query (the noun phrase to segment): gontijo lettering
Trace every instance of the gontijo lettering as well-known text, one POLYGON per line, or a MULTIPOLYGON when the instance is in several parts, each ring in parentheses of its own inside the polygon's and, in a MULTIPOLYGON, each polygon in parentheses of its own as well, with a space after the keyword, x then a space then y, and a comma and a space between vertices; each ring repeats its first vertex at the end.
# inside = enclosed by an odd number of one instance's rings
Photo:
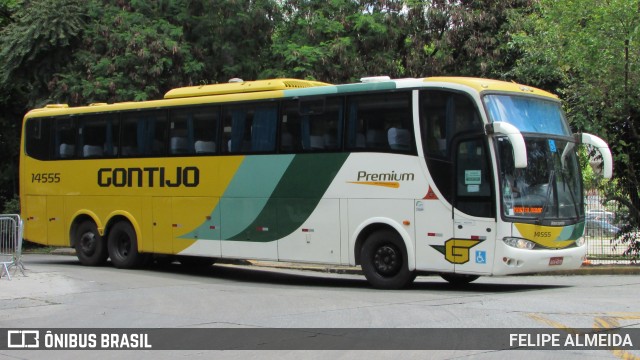
POLYGON ((97 173, 97 182, 100 187, 177 187, 183 186, 186 187, 197 187, 199 184, 199 169, 192 166, 190 167, 176 167, 175 170, 168 170, 164 167, 126 168, 100 168, 97 173))

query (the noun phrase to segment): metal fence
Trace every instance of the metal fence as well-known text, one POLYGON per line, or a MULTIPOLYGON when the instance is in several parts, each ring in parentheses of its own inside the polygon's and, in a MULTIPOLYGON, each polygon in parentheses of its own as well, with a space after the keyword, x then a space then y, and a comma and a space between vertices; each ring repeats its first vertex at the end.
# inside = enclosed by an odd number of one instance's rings
POLYGON ((586 220, 585 225, 585 237, 588 246, 587 255, 587 262, 591 264, 631 264, 640 263, 636 249, 640 244, 640 230, 636 228, 630 228, 629 219, 629 209, 624 205, 616 201, 608 201, 603 191, 594 189, 588 191, 585 201, 586 220))
POLYGON ((11 279, 11 275, 10 271, 13 267, 14 273, 19 269, 24 276, 25 268, 22 259, 23 222, 19 215, 13 214, 0 214, 0 278, 6 275, 9 280, 11 279))

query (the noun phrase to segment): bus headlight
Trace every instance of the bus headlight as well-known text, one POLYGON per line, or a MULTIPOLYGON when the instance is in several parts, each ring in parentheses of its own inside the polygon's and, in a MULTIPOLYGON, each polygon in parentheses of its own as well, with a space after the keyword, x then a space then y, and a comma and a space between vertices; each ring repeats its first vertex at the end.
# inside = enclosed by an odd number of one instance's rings
POLYGON ((576 241, 576 245, 577 247, 581 247, 581 246, 585 245, 586 241, 585 237, 579 237, 576 241))
POLYGON ((534 249, 536 245, 534 242, 522 238, 508 237, 503 237, 503 242, 509 246, 516 248, 523 249, 534 249))

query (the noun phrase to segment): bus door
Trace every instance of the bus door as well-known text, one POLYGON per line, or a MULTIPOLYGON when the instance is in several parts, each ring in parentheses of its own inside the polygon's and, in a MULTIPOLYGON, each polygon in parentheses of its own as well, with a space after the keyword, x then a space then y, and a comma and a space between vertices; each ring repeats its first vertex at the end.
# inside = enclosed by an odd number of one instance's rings
POLYGON ((491 272, 495 245, 496 222, 495 215, 495 200, 487 141, 483 136, 478 137, 464 138, 454 142, 454 166, 453 231, 454 237, 451 244, 447 244, 447 258, 454 263, 456 272, 467 272, 481 274, 487 274, 491 272))

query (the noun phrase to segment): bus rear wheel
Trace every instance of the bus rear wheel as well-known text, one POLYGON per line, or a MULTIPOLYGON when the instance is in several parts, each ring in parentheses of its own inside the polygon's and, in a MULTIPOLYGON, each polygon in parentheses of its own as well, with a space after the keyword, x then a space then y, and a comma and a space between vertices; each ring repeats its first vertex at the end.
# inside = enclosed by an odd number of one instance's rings
POLYGON ((124 268, 126 269, 139 267, 144 263, 145 255, 138 252, 137 237, 136 233, 131 224, 126 221, 121 221, 117 223, 110 229, 108 237, 108 250, 109 256, 113 265, 118 268, 124 268))
POLYGON ((396 232, 388 230, 384 230, 375 232, 368 237, 361 250, 361 264, 363 272, 368 281, 373 287, 381 289, 398 289, 408 286, 415 278, 415 272, 408 270, 407 251, 401 238, 396 232))
POLYGON ((76 255, 82 264, 88 266, 97 266, 105 264, 108 257, 107 245, 98 231, 96 224, 92 221, 84 221, 77 228, 75 236, 75 245, 76 255))

